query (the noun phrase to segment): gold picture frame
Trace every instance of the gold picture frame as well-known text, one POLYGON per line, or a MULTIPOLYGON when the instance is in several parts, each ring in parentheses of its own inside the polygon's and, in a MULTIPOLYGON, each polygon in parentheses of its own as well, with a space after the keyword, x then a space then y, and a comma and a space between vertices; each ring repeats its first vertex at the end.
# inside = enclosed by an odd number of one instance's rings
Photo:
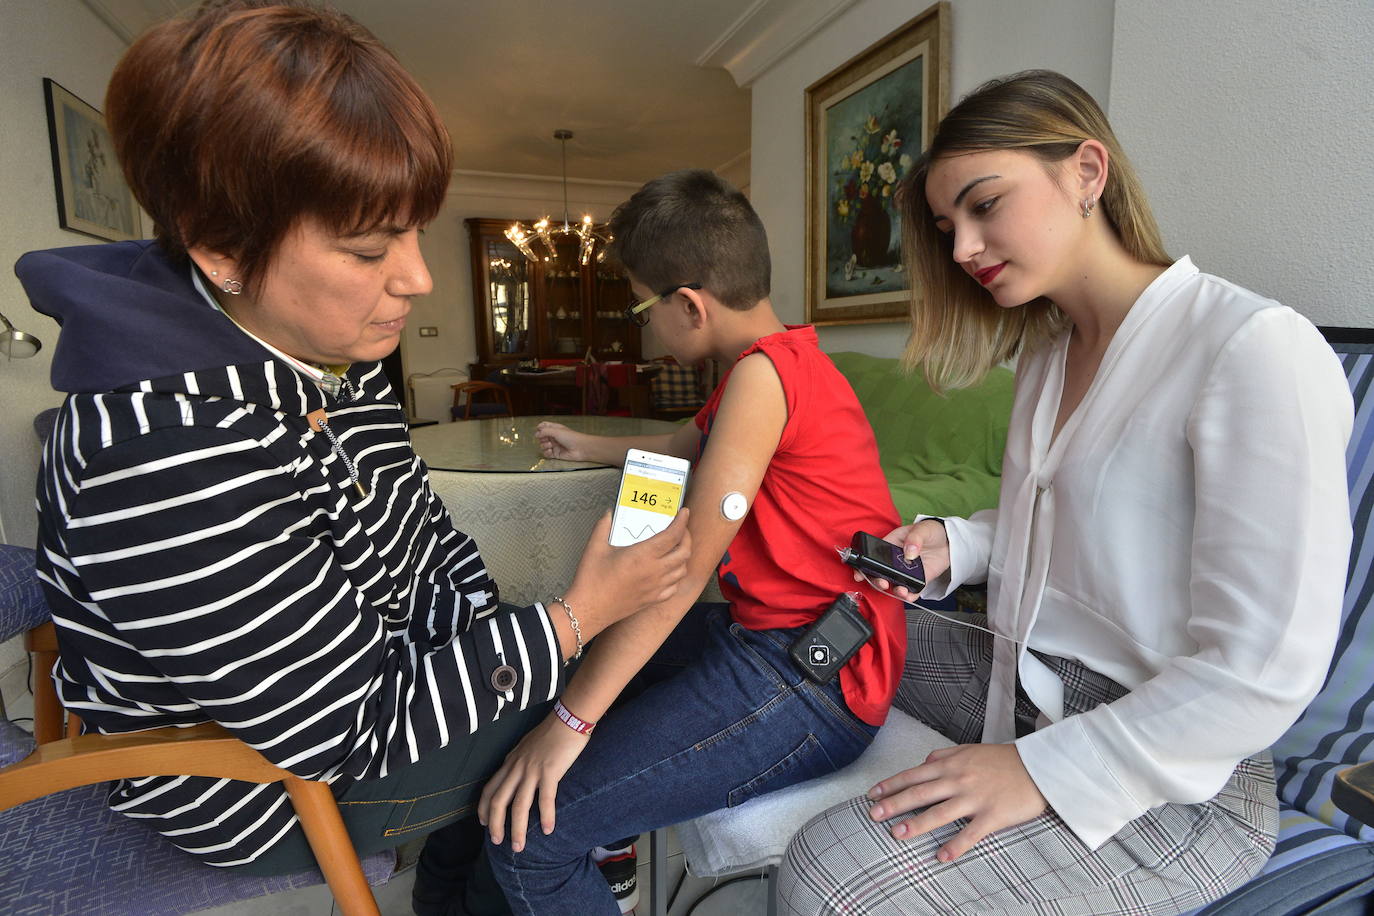
POLYGON ((949 3, 940 1, 806 88, 807 322, 822 325, 901 321, 907 317, 911 293, 909 279, 901 264, 900 221, 893 200, 898 185, 931 138, 949 103, 949 3))

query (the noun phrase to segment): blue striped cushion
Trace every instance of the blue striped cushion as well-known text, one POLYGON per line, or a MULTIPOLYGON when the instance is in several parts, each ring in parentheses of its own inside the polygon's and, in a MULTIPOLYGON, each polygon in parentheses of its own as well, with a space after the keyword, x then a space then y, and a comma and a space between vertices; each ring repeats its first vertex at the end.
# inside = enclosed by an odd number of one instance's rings
POLYGON ((1274 874, 1310 856, 1339 848, 1363 845, 1357 840, 1321 821, 1302 812, 1283 807, 1280 811, 1280 828, 1275 851, 1260 875, 1274 874))
POLYGON ((1195 913, 1211 916, 1251 916, 1255 914, 1308 912, 1315 903, 1324 902, 1335 913, 1364 912, 1363 900, 1374 885, 1374 830, 1337 810, 1331 801, 1331 785, 1336 771, 1371 758, 1370 743, 1374 733, 1374 614, 1366 613, 1374 596, 1374 531, 1370 528, 1374 509, 1374 396, 1374 332, 1358 332, 1331 339, 1347 373, 1357 413, 1346 456, 1354 536, 1338 644, 1326 684, 1300 718, 1273 747, 1280 804, 1280 830, 1276 851, 1259 876, 1235 892, 1195 913), (1351 337, 1364 337, 1366 342, 1348 343, 1351 337), (1348 896, 1350 910, 1341 908, 1348 896))
POLYGON ((1274 854, 1259 874, 1245 885, 1218 901, 1183 916, 1251 916, 1310 912, 1313 902, 1330 900, 1345 892, 1358 898, 1351 912, 1364 913, 1363 898, 1374 879, 1374 848, 1304 813, 1281 807, 1278 841, 1274 854))
POLYGON ((1280 799, 1354 837, 1374 842, 1374 827, 1361 824, 1336 809, 1331 801, 1331 785, 1336 771, 1373 757, 1370 745, 1374 737, 1374 614, 1367 613, 1374 590, 1374 534, 1371 530, 1371 515, 1374 511, 1374 460, 1374 398, 1369 395, 1374 382, 1374 344, 1337 344, 1355 399, 1356 419, 1347 457, 1354 539, 1337 651, 1326 684, 1303 715, 1273 747, 1280 799))

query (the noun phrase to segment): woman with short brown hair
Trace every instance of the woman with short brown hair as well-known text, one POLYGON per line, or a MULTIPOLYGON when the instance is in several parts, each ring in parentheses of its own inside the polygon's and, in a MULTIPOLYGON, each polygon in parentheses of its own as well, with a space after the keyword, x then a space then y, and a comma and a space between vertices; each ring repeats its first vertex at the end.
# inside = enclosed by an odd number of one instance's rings
MULTIPOLYGON (((29 253, 16 268, 36 308, 63 324, 53 367, 54 386, 69 393, 45 453, 39 488, 39 563, 58 631, 62 657, 54 673, 63 702, 92 728, 110 733, 214 720, 294 774, 332 783, 360 853, 418 837, 470 810, 485 777, 562 688, 563 662, 603 627, 672 593, 685 568, 688 545, 683 525, 632 548, 611 549, 602 520, 564 597, 522 608, 503 606, 473 541, 455 529, 410 446, 405 418, 377 362, 397 346, 412 299, 432 289, 417 236, 442 205, 452 165, 448 136, 428 98, 390 53, 351 18, 304 4, 229 0, 155 27, 133 44, 113 73, 107 103, 110 128, 130 185, 157 225, 157 240, 29 253)), ((199 778, 161 777, 117 783, 110 802, 208 863, 271 873, 305 868, 312 860, 281 788, 199 778)))

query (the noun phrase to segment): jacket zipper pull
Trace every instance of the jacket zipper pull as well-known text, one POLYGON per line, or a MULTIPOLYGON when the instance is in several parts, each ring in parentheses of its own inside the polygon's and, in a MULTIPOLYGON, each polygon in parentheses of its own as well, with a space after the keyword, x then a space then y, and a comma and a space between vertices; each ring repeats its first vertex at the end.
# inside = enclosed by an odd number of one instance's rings
POLYGON ((361 497, 366 498, 368 494, 361 482, 355 465, 342 447, 336 435, 328 425, 326 411, 322 408, 307 414, 307 420, 310 425, 323 433, 330 443, 332 449, 344 465, 355 488, 361 497))

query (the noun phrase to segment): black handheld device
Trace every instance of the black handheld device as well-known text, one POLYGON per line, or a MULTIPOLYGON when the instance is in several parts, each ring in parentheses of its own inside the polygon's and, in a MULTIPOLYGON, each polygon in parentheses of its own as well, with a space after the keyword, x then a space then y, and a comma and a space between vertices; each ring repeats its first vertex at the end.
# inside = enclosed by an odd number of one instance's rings
POLYGON ((818 684, 827 684, 848 661, 873 635, 872 627, 860 612, 856 593, 840 593, 828 609, 794 641, 789 650, 791 657, 809 679, 818 684))
POLYGON ((913 592, 920 592, 926 584, 924 568, 919 557, 908 562, 905 558, 901 547, 864 532, 856 532, 853 537, 851 547, 841 553, 845 563, 871 576, 884 579, 894 585, 901 585, 913 592))

